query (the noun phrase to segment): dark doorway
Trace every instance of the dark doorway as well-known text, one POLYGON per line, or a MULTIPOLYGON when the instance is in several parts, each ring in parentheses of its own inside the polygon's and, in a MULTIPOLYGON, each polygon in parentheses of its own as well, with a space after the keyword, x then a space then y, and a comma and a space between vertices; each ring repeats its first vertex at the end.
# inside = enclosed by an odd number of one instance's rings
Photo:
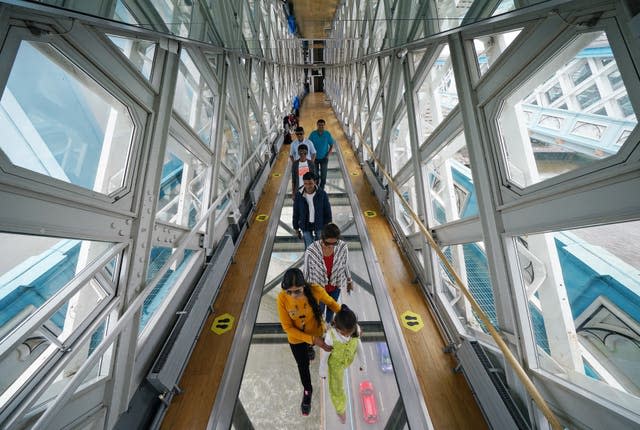
POLYGON ((322 76, 313 76, 314 82, 313 80, 314 86, 314 92, 323 92, 324 90, 324 77, 322 76))

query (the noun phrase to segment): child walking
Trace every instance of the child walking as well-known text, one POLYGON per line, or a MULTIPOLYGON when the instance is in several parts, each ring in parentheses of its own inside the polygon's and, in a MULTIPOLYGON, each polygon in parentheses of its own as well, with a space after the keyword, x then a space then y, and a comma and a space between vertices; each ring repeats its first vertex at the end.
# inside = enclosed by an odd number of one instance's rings
POLYGON ((321 378, 329 377, 329 391, 331 399, 340 420, 343 425, 346 421, 346 394, 344 384, 344 370, 351 365, 357 354, 361 372, 365 370, 364 354, 360 338, 361 329, 357 323, 357 318, 353 311, 343 305, 340 311, 335 314, 332 324, 325 336, 325 343, 333 348, 330 353, 321 349, 320 374, 321 378))

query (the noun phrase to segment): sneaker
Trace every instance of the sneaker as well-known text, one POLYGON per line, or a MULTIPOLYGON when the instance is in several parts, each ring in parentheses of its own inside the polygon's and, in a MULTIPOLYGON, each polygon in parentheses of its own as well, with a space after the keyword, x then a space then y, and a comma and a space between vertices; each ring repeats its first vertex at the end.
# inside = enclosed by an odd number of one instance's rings
POLYGON ((310 412, 311 408, 311 397, 312 393, 308 391, 305 390, 303 395, 303 399, 301 405, 301 411, 303 416, 308 416, 310 412))
POLYGON ((308 353, 307 351, 309 361, 313 361, 315 358, 315 350, 313 346, 309 346, 308 349, 308 353))

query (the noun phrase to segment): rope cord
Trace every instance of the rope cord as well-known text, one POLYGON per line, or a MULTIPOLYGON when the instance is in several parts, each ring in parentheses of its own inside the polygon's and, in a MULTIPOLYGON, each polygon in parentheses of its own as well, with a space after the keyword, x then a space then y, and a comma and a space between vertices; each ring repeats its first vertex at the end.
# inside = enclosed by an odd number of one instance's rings
POLYGON ((489 319, 463 282, 445 255, 428 230, 402 195, 400 190, 376 156, 372 148, 363 141, 361 133, 357 132, 360 136, 362 141, 362 145, 366 148, 374 162, 378 165, 380 171, 386 178, 390 186, 399 198, 401 203, 416 223, 422 233, 427 240, 428 244, 434 249, 445 267, 451 275, 457 286, 469 302, 473 310, 483 323, 511 366, 529 394, 554 430, 564 430, 558 419, 522 367, 489 319))

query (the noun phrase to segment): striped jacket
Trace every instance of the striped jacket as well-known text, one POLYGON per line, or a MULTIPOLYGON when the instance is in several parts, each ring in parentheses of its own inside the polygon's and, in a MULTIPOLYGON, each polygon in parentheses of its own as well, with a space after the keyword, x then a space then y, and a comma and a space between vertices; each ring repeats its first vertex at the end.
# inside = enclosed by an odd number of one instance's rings
POLYGON ((347 282, 351 280, 348 257, 348 248, 346 242, 339 240, 334 249, 334 258, 331 279, 327 277, 326 267, 324 263, 321 240, 317 240, 310 245, 305 252, 304 259, 304 264, 302 269, 306 282, 315 283, 325 286, 328 284, 333 285, 339 288, 346 287, 347 282))

